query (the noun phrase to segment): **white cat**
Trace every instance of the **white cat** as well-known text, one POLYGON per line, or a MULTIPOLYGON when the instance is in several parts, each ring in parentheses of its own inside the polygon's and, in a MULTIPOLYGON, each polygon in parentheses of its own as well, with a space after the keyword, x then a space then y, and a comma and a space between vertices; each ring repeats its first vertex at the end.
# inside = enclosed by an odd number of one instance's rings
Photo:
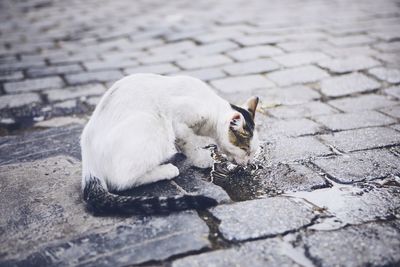
POLYGON ((247 164, 258 148, 258 139, 254 124, 254 116, 258 101, 257 97, 250 98, 242 108, 231 104, 217 95, 208 85, 195 78, 184 76, 169 77, 152 74, 134 74, 119 80, 105 93, 83 131, 81 138, 82 162, 82 185, 85 200, 98 211, 118 211, 143 214, 158 213, 167 213, 171 211, 195 208, 205 208, 216 204, 216 200, 204 196, 184 195, 171 198, 147 197, 125 197, 109 193, 109 191, 119 191, 166 179, 171 179, 179 175, 179 169, 168 161, 178 152, 183 152, 193 166, 204 168, 212 167, 212 159, 208 150, 203 148, 207 145, 214 144, 232 160, 239 164, 247 164))

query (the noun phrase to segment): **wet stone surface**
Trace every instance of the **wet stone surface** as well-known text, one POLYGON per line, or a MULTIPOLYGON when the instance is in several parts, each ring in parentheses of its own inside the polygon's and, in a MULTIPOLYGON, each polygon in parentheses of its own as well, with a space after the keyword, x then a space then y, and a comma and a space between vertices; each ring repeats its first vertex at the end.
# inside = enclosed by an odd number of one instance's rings
POLYGON ((400 76, 399 38, 400 8, 398 0, 378 1, 358 0, 343 4, 335 1, 268 1, 252 0, 171 2, 167 5, 161 0, 133 2, 125 0, 61 1, 28 0, 24 1, 2 0, 0 7, 0 266, 311 266, 400 266, 400 177, 400 76), (202 170, 188 166, 184 156, 180 155, 174 161, 180 170, 180 176, 170 181, 164 181, 117 193, 134 196, 173 196, 179 194, 202 194, 216 199, 219 205, 206 211, 187 211, 166 216, 96 217, 86 207, 81 197, 81 171, 79 139, 83 126, 103 93, 120 77, 139 72, 151 72, 169 75, 192 75, 206 82, 231 103, 241 104, 253 94, 260 97, 256 121, 260 139, 260 149, 255 159, 257 170, 250 172, 243 171, 210 181, 210 169, 202 170))
POLYGON ((314 217, 313 211, 305 206, 288 198, 282 197, 275 197, 242 202, 229 205, 224 205, 211 209, 211 213, 220 221, 219 230, 225 239, 233 241, 239 241, 283 234, 305 226, 311 223, 314 217))
POLYGON ((2 197, 8 201, 1 201, 1 257, 0 264, 22 266, 35 262, 39 265, 66 265, 87 264, 99 266, 127 263, 135 264, 152 260, 161 260, 174 255, 204 248, 210 245, 206 238, 208 234, 208 227, 194 212, 185 212, 162 217, 148 218, 95 217, 87 212, 80 196, 80 163, 76 159, 59 156, 28 163, 5 165, 1 167, 1 185, 2 197), (115 250, 118 256, 110 255, 109 250, 115 250))
POLYGON ((395 266, 399 264, 400 260, 399 221, 382 223, 384 222, 369 223, 363 225, 349 226, 336 231, 331 231, 315 232, 305 238, 304 243, 308 250, 310 257, 316 265, 325 266, 339 265, 366 266, 395 266))

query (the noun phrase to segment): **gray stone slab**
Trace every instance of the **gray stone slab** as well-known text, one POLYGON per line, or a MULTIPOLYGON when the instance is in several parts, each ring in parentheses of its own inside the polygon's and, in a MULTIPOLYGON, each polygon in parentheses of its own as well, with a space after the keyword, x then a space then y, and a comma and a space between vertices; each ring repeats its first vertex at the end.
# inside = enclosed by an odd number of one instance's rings
POLYGON ((400 69, 389 68, 381 67, 377 67, 379 68, 374 68, 369 70, 368 72, 379 79, 393 84, 400 83, 400 69))
POLYGON ((163 260, 177 254, 200 250, 210 246, 208 239, 208 226, 193 212, 186 212, 160 217, 131 218, 115 217, 95 217, 86 212, 80 189, 81 171, 80 164, 74 159, 61 156, 29 163, 1 166, 1 186, 3 200, 1 206, 2 216, 0 222, 3 234, 0 238, 1 242, 2 257, 0 264, 22 266, 34 262, 39 265, 54 266, 63 266, 80 264, 101 266, 135 264, 153 260, 163 260))
POLYGON ((293 105, 306 103, 320 98, 320 93, 305 86, 299 85, 298 86, 294 86, 279 88, 274 87, 262 89, 254 89, 250 91, 238 93, 239 92, 229 93, 224 93, 222 94, 224 98, 232 103, 242 104, 248 99, 250 95, 257 96, 260 98, 259 108, 264 112, 269 108, 282 105, 293 105))
POLYGON ((321 81, 321 92, 326 95, 330 97, 335 97, 347 95, 360 92, 365 92, 377 89, 380 87, 380 84, 374 80, 360 73, 354 73, 350 74, 339 76, 334 77, 321 81))
POLYGON ((36 67, 28 69, 26 72, 28 76, 33 78, 47 76, 61 74, 74 73, 81 72, 84 70, 83 69, 80 65, 76 64, 72 64, 68 65, 51 66, 41 67, 36 67))
POLYGON ((260 139, 267 140, 271 138, 274 139, 280 138, 284 136, 289 137, 296 137, 298 136, 316 134, 314 133, 322 132, 322 126, 308 119, 302 118, 298 119, 284 120, 264 120, 259 123, 259 135, 260 139))
POLYGON ((185 52, 188 54, 193 56, 204 55, 208 55, 221 53, 233 50, 234 49, 238 48, 237 44, 231 41, 219 41, 221 42, 217 42, 198 46, 187 51, 185 52))
POLYGON ((390 87, 384 90, 385 93, 395 97, 399 99, 400 99, 400 86, 392 86, 394 87, 390 87))
POLYGON ((259 59, 257 60, 242 62, 231 64, 222 69, 230 75, 241 75, 252 74, 263 73, 279 69, 279 65, 275 62, 271 60, 263 59, 259 59))
POLYGON ((65 89, 59 89, 47 90, 43 93, 47 96, 47 98, 50 102, 57 101, 61 101, 70 99, 77 98, 85 97, 93 95, 102 95, 106 90, 106 88, 101 84, 88 84, 86 85, 76 86, 64 88, 65 89))
POLYGON ((277 61, 277 62, 286 67, 293 67, 307 64, 316 63, 316 62, 324 60, 329 59, 329 57, 323 53, 314 51, 310 52, 306 51, 304 52, 299 52, 287 54, 279 56, 273 57, 273 60, 277 61))
POLYGON ((391 116, 395 118, 400 118, 400 105, 396 106, 393 106, 381 109, 380 111, 391 116))
POLYGON ((304 205, 284 197, 275 197, 263 199, 246 201, 227 205, 221 205, 215 208, 211 209, 212 214, 220 221, 219 230, 225 239, 233 241, 238 241, 270 236, 281 234, 303 227, 311 223, 314 215, 311 209, 304 205))
POLYGON ((344 73, 348 72, 362 70, 381 65, 379 61, 375 60, 370 57, 362 55, 357 55, 359 56, 350 56, 345 58, 333 59, 321 61, 317 64, 323 68, 329 69, 331 72, 340 73, 344 73))
POLYGON ((274 140, 267 140, 267 143, 263 143, 262 146, 265 151, 262 152, 265 157, 265 162, 276 163, 280 163, 291 162, 291 161, 308 159, 313 157, 331 154, 331 152, 328 147, 324 145, 313 136, 304 136, 306 137, 288 138, 282 138, 274 140))
POLYGON ((247 75, 245 76, 239 76, 220 79, 211 81, 211 85, 221 92, 226 93, 244 92, 249 91, 256 89, 272 87, 273 83, 261 75, 247 75))
POLYGON ((239 61, 242 61, 254 59, 266 57, 270 57, 270 56, 282 54, 284 52, 280 49, 272 46, 266 45, 262 46, 256 46, 246 47, 227 53, 230 56, 239 61))
POLYGON ((389 266, 397 266, 400 260, 400 234, 398 230, 398 225, 396 226, 389 222, 385 223, 376 222, 362 225, 350 226, 336 231, 320 232, 315 232, 305 238, 304 243, 309 249, 309 256, 316 263, 322 266, 389 266))
POLYGON ((123 72, 127 75, 138 73, 149 73, 166 74, 175 73, 179 71, 180 70, 177 66, 173 65, 170 63, 166 63, 162 64, 158 64, 139 66, 131 68, 125 68, 123 72))
POLYGON ((386 177, 392 175, 400 175, 400 158, 385 150, 372 150, 370 151, 362 151, 344 155, 326 158, 320 158, 313 161, 316 165, 326 172, 336 180, 342 183, 350 183, 386 177))
POLYGON ((337 37, 329 39, 330 42, 335 45, 340 46, 352 46, 357 45, 368 44, 373 43, 376 39, 371 37, 367 35, 349 35, 351 36, 337 37))
POLYGON ((23 78, 24 77, 22 71, 4 71, 6 72, 0 71, 0 81, 6 81, 19 80, 23 78))
POLYGON ((278 238, 273 238, 265 240, 246 243, 237 247, 224 250, 220 250, 198 255, 190 256, 174 261, 172 265, 174 267, 183 267, 190 266, 194 267, 209 266, 219 267, 242 266, 262 267, 267 266, 275 267, 288 266, 301 266, 289 257, 291 256, 285 254, 285 246, 283 241, 278 238))
POLYGON ((195 77, 204 81, 210 81, 208 80, 218 79, 226 77, 226 74, 219 68, 204 68, 206 69, 202 69, 190 71, 181 71, 178 73, 172 75, 186 75, 195 77))
POLYGON ((290 118, 311 117, 321 115, 332 114, 339 113, 335 109, 323 103, 314 101, 316 102, 311 102, 298 105, 288 106, 280 106, 275 108, 267 109, 268 113, 269 113, 275 117, 280 118, 290 118))
POLYGON ((85 83, 102 82, 108 82, 112 81, 114 82, 119 79, 123 77, 123 75, 121 71, 117 70, 108 70, 108 71, 86 72, 75 74, 69 74, 65 76, 65 78, 70 85, 76 85, 85 83))
POLYGON ((398 104, 398 102, 393 100, 386 96, 373 94, 366 95, 362 95, 355 97, 350 97, 332 100, 327 103, 345 112, 357 112, 363 110, 372 110, 386 107, 391 106, 398 104))
POLYGON ((42 102, 40 97, 39 94, 35 93, 22 93, 24 94, 20 94, 6 95, 0 96, 0 109, 20 107, 25 105, 29 105, 42 102))
POLYGON ((334 131, 341 130, 346 130, 367 127, 377 126, 381 126, 395 123, 396 121, 389 117, 375 111, 361 111, 357 113, 345 113, 319 116, 312 118, 316 121, 324 125, 330 129, 334 131))
POLYGON ((267 77, 280 86, 286 86, 294 84, 306 83, 313 82, 329 77, 329 74, 323 70, 317 67, 313 66, 303 66, 289 69, 281 70, 269 73, 267 77))
POLYGON ((366 128, 333 133, 331 134, 322 135, 319 137, 327 143, 327 144, 332 145, 340 150, 345 151, 352 151, 395 145, 400 143, 400 134, 397 132, 389 128, 379 127, 372 128, 366 128))
POLYGON ((230 63, 232 63, 231 59, 223 55, 212 55, 208 56, 199 56, 187 59, 180 60, 175 63, 180 67, 184 69, 197 69, 202 68, 213 67, 230 63))
POLYGON ((22 81, 14 82, 9 82, 4 84, 4 90, 8 93, 14 93, 27 92, 34 91, 51 88, 57 87, 61 87, 65 84, 64 83, 60 77, 45 77, 47 78, 43 78, 31 79, 22 81))

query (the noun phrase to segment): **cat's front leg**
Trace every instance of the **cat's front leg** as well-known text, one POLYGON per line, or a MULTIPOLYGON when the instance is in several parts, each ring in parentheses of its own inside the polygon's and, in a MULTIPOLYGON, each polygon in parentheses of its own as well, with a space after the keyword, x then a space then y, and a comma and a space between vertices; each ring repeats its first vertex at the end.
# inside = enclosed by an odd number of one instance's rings
POLYGON ((196 135, 190 128, 185 125, 179 125, 180 129, 178 129, 177 134, 177 144, 180 149, 186 156, 191 165, 200 168, 208 168, 212 167, 213 161, 211 155, 210 150, 203 148, 210 144, 214 144, 216 142, 210 137, 196 135))

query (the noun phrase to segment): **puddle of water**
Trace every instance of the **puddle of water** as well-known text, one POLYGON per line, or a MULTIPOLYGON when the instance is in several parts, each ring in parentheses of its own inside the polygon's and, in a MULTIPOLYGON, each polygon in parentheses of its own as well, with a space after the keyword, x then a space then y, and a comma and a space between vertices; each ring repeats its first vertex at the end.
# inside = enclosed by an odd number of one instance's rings
POLYGON ((361 183, 354 185, 339 184, 331 181, 333 187, 320 189, 309 192, 298 192, 283 194, 292 198, 304 202, 323 215, 313 226, 308 229, 323 230, 331 230, 339 228, 347 224, 355 224, 378 219, 384 219, 393 216, 397 216, 400 209, 400 189, 396 186, 381 186, 377 184, 367 183, 361 183))

